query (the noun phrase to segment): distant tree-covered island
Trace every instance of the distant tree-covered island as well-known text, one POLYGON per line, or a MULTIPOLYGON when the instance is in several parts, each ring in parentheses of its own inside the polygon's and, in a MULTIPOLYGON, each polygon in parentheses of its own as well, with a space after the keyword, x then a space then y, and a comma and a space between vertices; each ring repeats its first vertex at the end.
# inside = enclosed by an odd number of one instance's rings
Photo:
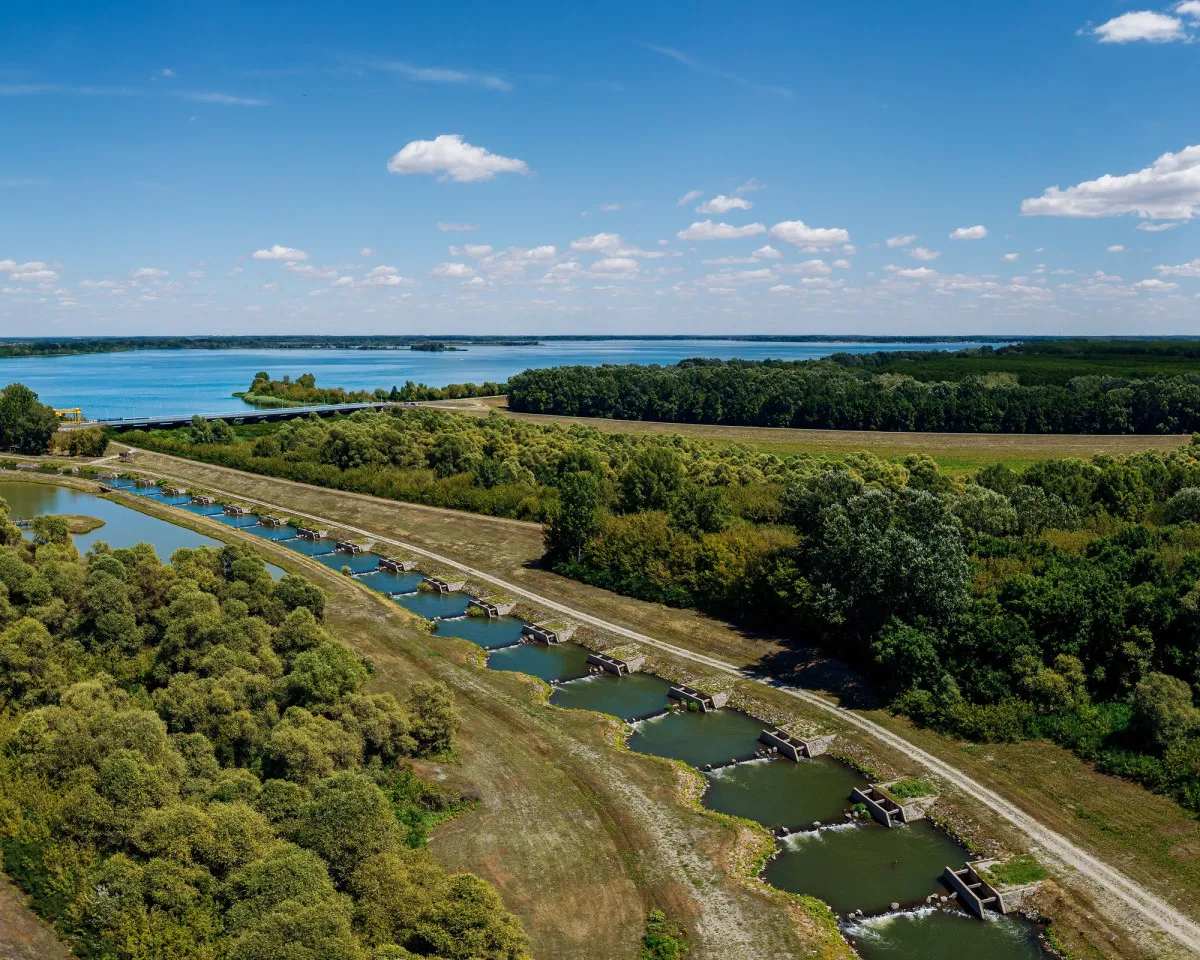
POLYGON ((415 351, 438 352, 465 352, 466 348, 452 345, 439 341, 428 341, 411 344, 409 349, 415 351))
POLYGON ((403 387, 379 388, 372 390, 349 390, 339 387, 318 387, 314 375, 308 372, 293 379, 286 374, 281 380, 273 380, 268 372, 262 371, 257 373, 247 391, 235 394, 247 403, 260 408, 277 408, 351 403, 390 402, 414 402, 500 395, 507 391, 507 384, 494 382, 453 384, 442 387, 432 387, 408 380, 403 387))

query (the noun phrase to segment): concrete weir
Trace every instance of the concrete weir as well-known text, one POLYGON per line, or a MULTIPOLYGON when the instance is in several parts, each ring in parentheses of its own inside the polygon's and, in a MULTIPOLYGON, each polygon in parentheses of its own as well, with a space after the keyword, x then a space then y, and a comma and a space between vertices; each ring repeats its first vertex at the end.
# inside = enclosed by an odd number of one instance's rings
POLYGON ((646 659, 642 654, 628 659, 622 659, 603 653, 591 652, 586 659, 588 664, 619 676, 638 672, 644 664, 646 659))
POLYGON ((224 515, 235 516, 245 516, 249 515, 251 511, 246 508, 234 505, 227 504, 222 507, 224 515))
POLYGON ((163 486, 162 491, 164 496, 171 497, 181 497, 187 495, 187 491, 185 488, 173 486, 163 486))
POLYGON ((724 707, 728 701, 729 695, 727 691, 708 693, 680 684, 671 688, 668 694, 669 698, 682 702, 696 705, 701 711, 706 712, 724 707))
POLYGON ((416 561, 393 558, 381 558, 379 562, 379 569, 387 570, 396 573, 409 572, 414 570, 418 567, 416 561))
POLYGON ((196 495, 191 497, 190 502, 195 505, 204 506, 211 506, 216 504, 215 498, 201 495, 196 495))
POLYGON ((150 478, 140 477, 135 479, 135 485, 139 488, 148 488, 158 486, 158 482, 150 478))
POLYGON ((473 598, 468 601, 468 607, 481 611, 489 618, 497 618, 508 615, 516 607, 516 602, 505 599, 495 598, 473 598))
POLYGON ((431 576, 427 576, 423 581, 433 592, 443 594, 461 591, 465 585, 465 581, 450 581, 431 576))
POLYGON ((261 515, 259 521, 263 526, 274 527, 282 527, 286 525, 286 521, 282 518, 271 515, 261 515))
POLYGON ((335 552, 340 552, 355 555, 363 552, 363 548, 358 544, 348 541, 337 541, 335 545, 335 552))
POLYGON ((942 876, 942 881, 957 894, 958 902, 978 918, 985 919, 985 911, 989 910, 1003 915, 1009 912, 1001 894, 981 876, 973 863, 967 863, 959 871, 947 866, 942 876))
POLYGON ((536 642, 548 645, 552 645, 565 642, 573 636, 576 628, 572 625, 562 625, 546 623, 539 624, 525 624, 522 630, 522 636, 536 642))
POLYGON ((811 758, 826 753, 830 744, 836 739, 836 735, 829 735, 811 738, 806 740, 791 735, 775 727, 775 729, 763 729, 758 740, 774 750, 781 756, 797 761, 803 758, 811 758))
POLYGON ((296 531, 299 538, 312 540, 323 539, 327 538, 327 530, 322 530, 303 527, 297 527, 296 531))
POLYGON ((918 798, 909 803, 901 804, 894 800, 881 788, 875 785, 869 785, 865 791, 857 788, 852 791, 852 800, 856 803, 862 803, 867 807, 874 819, 888 827, 914 822, 925 818, 929 807, 936 798, 931 796, 918 798))

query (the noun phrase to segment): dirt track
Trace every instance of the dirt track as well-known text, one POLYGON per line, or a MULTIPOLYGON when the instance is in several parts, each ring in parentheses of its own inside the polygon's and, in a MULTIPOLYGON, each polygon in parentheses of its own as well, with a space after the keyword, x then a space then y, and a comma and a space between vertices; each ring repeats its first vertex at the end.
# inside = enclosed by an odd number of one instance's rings
MULTIPOLYGON (((764 683, 814 707, 834 715, 889 746, 902 751, 930 771, 956 785, 959 790, 1020 831, 1047 858, 1089 880, 1091 884, 1196 955, 1200 955, 1200 926, 1161 898, 1149 892, 1062 835, 1046 827, 997 794, 952 766, 872 721, 832 703, 817 694, 761 679, 726 661, 665 642, 592 615, 445 556, 377 532, 351 526, 333 518, 298 512, 294 508, 206 485, 213 492, 319 522, 401 548, 463 572, 477 580, 494 584, 506 592, 618 636, 654 647, 734 677, 764 683)), ((185 480, 174 473, 143 468, 143 472, 185 480)), ((179 461, 181 465, 194 466, 187 461, 179 461)), ((240 476, 238 471, 221 469, 240 476)))

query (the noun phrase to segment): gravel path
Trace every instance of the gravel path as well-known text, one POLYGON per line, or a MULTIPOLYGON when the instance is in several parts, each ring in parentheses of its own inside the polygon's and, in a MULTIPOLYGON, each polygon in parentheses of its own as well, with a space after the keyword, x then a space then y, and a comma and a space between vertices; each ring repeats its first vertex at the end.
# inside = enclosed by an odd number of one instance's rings
MULTIPOLYGON (((761 682, 831 714, 908 756, 956 786, 962 792, 1021 831, 1050 858, 1088 878, 1093 884, 1200 957, 1200 925, 1060 834, 1050 830, 1000 796, 947 763, 879 725, 816 694, 754 675, 717 658, 697 653, 620 626, 522 588, 507 581, 434 552, 329 518, 303 513, 285 506, 204 485, 215 493, 369 537, 464 572, 472 578, 495 585, 511 596, 518 596, 563 615, 633 641, 652 646, 733 677, 761 682)), ((144 473, 183 479, 172 475, 145 469, 144 473)))

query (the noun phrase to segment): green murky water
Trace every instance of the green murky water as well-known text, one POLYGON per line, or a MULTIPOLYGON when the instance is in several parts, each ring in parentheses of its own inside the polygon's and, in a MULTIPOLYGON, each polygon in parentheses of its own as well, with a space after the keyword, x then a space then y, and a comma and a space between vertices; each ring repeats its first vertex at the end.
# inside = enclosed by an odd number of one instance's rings
POLYGON ((587 649, 575 643, 563 643, 552 645, 533 643, 524 643, 515 646, 493 651, 488 657, 488 667, 495 670, 523 672, 549 682, 565 678, 581 677, 587 673, 587 649))
POLYGON ((551 698, 551 703, 564 708, 594 710, 624 719, 642 717, 667 707, 670 683, 656 676, 644 672, 619 677, 610 674, 594 675, 557 686, 551 698))
POLYGON ((441 636, 456 637, 470 641, 484 648, 505 647, 519 642, 524 622, 514 617, 503 617, 491 618, 468 616, 461 619, 448 621, 438 621, 435 632, 441 636))
POLYGON ((652 718, 636 725, 629 742, 630 750, 676 759, 702 769, 707 764, 718 764, 754 753, 764 724, 742 712, 726 708, 707 712, 679 710, 670 714, 652 718))
POLYGON ((461 592, 444 594, 423 591, 394 598, 397 603, 416 614, 430 620, 438 618, 455 617, 464 615, 470 599, 467 594, 461 592))
POLYGON ((705 775, 709 784, 703 805, 717 811, 757 821, 771 828, 785 827, 791 829, 810 826, 815 821, 830 824, 842 822, 852 788, 864 786, 865 780, 848 766, 826 756, 797 762, 781 758, 754 761, 721 768, 705 775))
POLYGON ((374 570, 378 567, 380 557, 374 553, 364 552, 353 554, 342 552, 337 552, 332 554, 313 557, 319 562, 335 570, 341 571, 344 567, 348 567, 352 573, 363 573, 374 570))
POLYGON ((387 570, 379 570, 356 577, 357 581, 370 589, 390 594, 414 592, 424 577, 420 572, 413 571, 402 573, 397 573, 387 570))
POLYGON ((946 866, 961 867, 969 854, 925 820, 892 829, 877 824, 843 825, 814 832, 793 834, 783 841, 783 853, 768 864, 764 876, 769 883, 785 891, 815 895, 843 915, 859 908, 869 913, 888 909, 890 903, 913 904, 940 890, 938 880, 946 866))
POLYGON ((923 909, 847 923, 842 930, 865 960, 1038 960, 1047 956, 1040 946, 1035 925, 1015 916, 991 916, 984 922, 958 911, 923 909))

